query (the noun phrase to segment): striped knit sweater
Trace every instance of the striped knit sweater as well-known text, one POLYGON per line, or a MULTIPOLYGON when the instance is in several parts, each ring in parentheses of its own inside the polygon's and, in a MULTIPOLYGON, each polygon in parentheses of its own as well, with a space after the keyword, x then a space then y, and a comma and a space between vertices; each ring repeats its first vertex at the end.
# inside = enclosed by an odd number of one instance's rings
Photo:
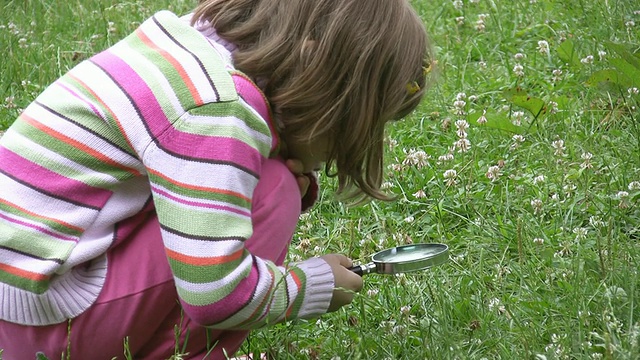
POLYGON ((284 269, 252 255, 244 248, 244 241, 252 235, 251 214, 252 194, 260 176, 262 163, 277 150, 278 141, 264 96, 250 80, 233 69, 229 56, 220 52, 206 37, 170 12, 160 12, 140 26, 135 32, 112 47, 75 67, 41 94, 0 139, 0 319, 27 325, 45 325, 63 322, 86 311, 96 299, 104 283, 108 265, 105 253, 118 240, 118 224, 153 206, 161 225, 164 245, 184 310, 196 323, 219 328, 253 328, 287 319, 316 316, 327 311, 334 282, 329 266, 317 257, 284 269))

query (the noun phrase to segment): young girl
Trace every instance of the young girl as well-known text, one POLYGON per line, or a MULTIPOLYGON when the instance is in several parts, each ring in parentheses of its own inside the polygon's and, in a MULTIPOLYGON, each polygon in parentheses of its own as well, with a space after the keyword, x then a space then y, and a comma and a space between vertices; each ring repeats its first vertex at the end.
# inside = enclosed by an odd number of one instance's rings
POLYGON ((424 27, 407 0, 201 0, 194 13, 183 18, 161 11, 119 43, 75 67, 41 94, 24 112, 0 140, 0 349, 4 360, 32 359, 38 351, 53 359, 64 353, 76 359, 109 359, 122 356, 125 337, 133 357, 143 359, 169 358, 175 347, 174 326, 178 326, 190 358, 222 359, 236 351, 250 329, 291 319, 315 317, 350 303, 363 280, 347 269, 352 263, 345 255, 332 254, 281 267, 301 209, 299 186, 305 188, 304 176, 324 163, 326 171, 334 168, 340 192, 352 197, 365 196, 381 199, 383 136, 385 122, 402 117, 416 107, 423 95, 430 56, 424 27), (280 157, 296 160, 285 166, 280 157))

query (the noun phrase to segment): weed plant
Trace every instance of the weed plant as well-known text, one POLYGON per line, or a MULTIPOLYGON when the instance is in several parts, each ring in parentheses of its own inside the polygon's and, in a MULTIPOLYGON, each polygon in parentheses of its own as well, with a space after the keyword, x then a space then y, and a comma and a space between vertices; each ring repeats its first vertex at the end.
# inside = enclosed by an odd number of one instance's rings
MULTIPOLYGON (((410 243, 436 242, 449 244, 451 255, 449 264, 422 272, 398 276, 367 275, 364 289, 351 306, 317 320, 283 324, 254 332, 240 353, 265 353, 276 359, 640 359, 639 275, 640 243, 640 4, 631 0, 557 1, 455 0, 414 0, 414 5, 424 20, 436 50, 438 78, 421 107, 406 120, 389 125, 386 144, 388 148, 386 190, 398 198, 394 203, 373 202, 354 208, 335 201, 333 180, 320 173, 322 189, 317 207, 302 216, 289 256, 292 261, 329 252, 343 252, 362 262, 383 248, 410 243)), ((130 1, 86 0, 81 1, 5 0, 0 6, 0 44, 4 57, 0 64, 0 129, 7 127, 24 107, 48 84, 73 65, 116 42, 156 10, 166 8, 185 14, 196 2, 184 0, 130 1)))

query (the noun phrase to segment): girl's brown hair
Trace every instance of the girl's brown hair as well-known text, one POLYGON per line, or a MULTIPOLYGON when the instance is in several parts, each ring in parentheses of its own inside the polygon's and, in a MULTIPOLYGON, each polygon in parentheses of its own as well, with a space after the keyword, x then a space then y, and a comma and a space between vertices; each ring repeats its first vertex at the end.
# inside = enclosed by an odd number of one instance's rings
POLYGON ((365 194, 378 199, 389 199, 380 189, 383 175, 383 152, 384 126, 386 122, 404 117, 418 105, 424 93, 426 84, 425 73, 429 71, 432 62, 430 48, 424 25, 407 0, 201 0, 194 14, 193 21, 209 21, 222 38, 235 44, 239 48, 233 54, 235 67, 249 76, 265 81, 264 92, 275 114, 284 125, 284 131, 290 137, 309 142, 319 136, 329 136, 331 145, 330 154, 326 167, 327 173, 335 163, 338 182, 338 193, 351 197, 365 194))

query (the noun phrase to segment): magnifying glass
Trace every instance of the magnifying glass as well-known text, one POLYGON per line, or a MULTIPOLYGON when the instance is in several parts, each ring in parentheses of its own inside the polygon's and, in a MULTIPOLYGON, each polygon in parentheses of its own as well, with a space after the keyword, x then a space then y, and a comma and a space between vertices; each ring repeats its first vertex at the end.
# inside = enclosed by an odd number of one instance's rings
POLYGON ((372 273, 385 274, 396 274, 416 271, 425 269, 442 264, 448 261, 448 246, 444 244, 432 243, 425 243, 421 244, 414 244, 394 247, 378 252, 372 256, 372 262, 365 264, 351 267, 350 270, 361 276, 372 273))

